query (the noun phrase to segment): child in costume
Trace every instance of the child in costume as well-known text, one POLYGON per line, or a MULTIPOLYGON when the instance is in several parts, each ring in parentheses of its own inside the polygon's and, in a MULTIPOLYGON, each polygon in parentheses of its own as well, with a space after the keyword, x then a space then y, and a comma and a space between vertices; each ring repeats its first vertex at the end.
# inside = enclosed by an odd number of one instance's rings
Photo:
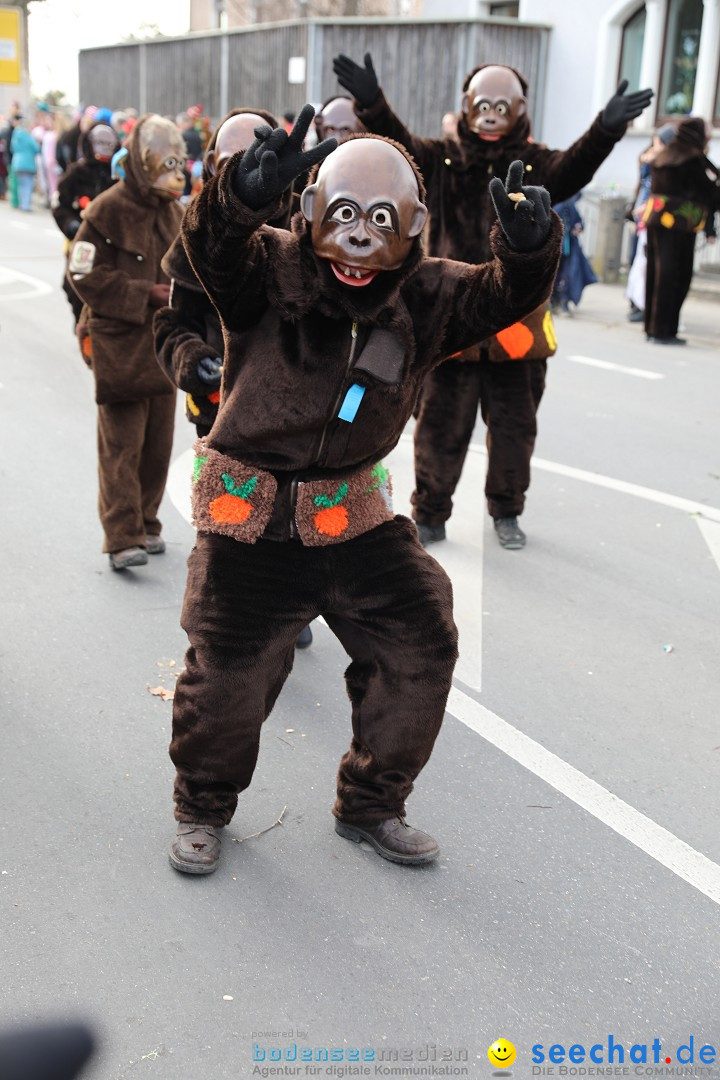
POLYGON ((506 187, 496 178, 491 184, 502 226, 492 231, 493 260, 478 266, 424 257, 420 239, 427 216, 422 178, 404 149, 386 139, 359 135, 337 148, 333 138, 304 153, 301 147, 314 110, 306 105, 289 137, 282 129, 257 128, 254 146, 230 160, 186 211, 182 232, 190 262, 221 316, 225 343, 222 404, 209 437, 198 442, 192 499, 198 540, 191 555, 182 618, 191 645, 175 692, 171 757, 176 767, 175 815, 179 825, 169 853, 172 867, 191 874, 211 873, 218 864, 222 827, 229 822, 255 768, 261 729, 292 667, 295 639, 301 628, 321 613, 352 659, 345 676, 352 709, 352 743, 340 763, 334 812, 336 832, 354 841, 367 840, 382 857, 401 863, 427 863, 438 856, 438 842, 405 822, 405 801, 431 753, 443 716, 458 650, 450 583, 442 568, 421 548, 413 522, 392 513, 389 475, 381 460, 397 443, 413 408, 421 380, 439 359, 493 333, 536 308, 549 295, 559 256, 561 227, 543 188, 521 187, 522 162, 512 164, 506 187), (320 160, 289 233, 266 226, 295 177, 320 160))

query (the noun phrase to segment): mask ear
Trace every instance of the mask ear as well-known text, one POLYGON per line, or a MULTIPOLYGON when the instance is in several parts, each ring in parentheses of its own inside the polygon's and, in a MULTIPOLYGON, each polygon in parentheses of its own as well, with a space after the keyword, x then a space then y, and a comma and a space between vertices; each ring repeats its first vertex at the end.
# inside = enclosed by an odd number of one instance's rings
POLYGON ((525 97, 517 98, 517 118, 519 119, 526 114, 527 108, 527 101, 525 97))
POLYGON ((461 109, 464 114, 467 114, 469 107, 469 97, 468 93, 464 93, 461 100, 461 109))
POLYGON ((424 205, 419 203, 414 213, 412 223, 407 235, 412 238, 419 235, 422 231, 425 225, 428 215, 428 208, 424 205))
POLYGON ((216 150, 214 149, 208 151, 205 158, 205 166, 212 177, 216 174, 216 150))
POLYGON ((300 201, 300 209, 306 221, 312 222, 315 199, 317 191, 317 185, 313 184, 303 190, 300 201))

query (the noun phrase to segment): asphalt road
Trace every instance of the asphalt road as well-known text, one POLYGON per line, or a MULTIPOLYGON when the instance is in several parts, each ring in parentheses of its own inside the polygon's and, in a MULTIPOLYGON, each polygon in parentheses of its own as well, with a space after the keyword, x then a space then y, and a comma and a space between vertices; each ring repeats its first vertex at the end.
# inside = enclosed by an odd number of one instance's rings
MULTIPOLYGON (((719 1047, 720 831, 719 622, 720 592, 720 446, 718 428, 720 304, 692 298, 686 306, 687 349, 653 347, 627 322, 620 287, 592 286, 575 318, 559 321, 560 352, 551 362, 521 553, 500 550, 483 509, 484 433, 480 421, 440 558, 453 576, 462 641, 456 684, 436 750, 409 803, 409 821, 436 834, 444 852, 436 865, 418 870, 394 866, 334 835, 331 815, 335 770, 350 735, 342 650, 322 623, 295 668, 264 731, 258 771, 226 835, 222 869, 206 880, 174 874, 165 855, 171 832, 170 705, 147 688, 173 685, 186 646, 178 614, 193 531, 185 516, 187 457, 194 433, 178 408, 172 481, 162 511, 169 551, 133 573, 113 574, 100 551, 92 385, 75 347, 69 308, 61 291, 62 239, 46 212, 24 216, 0 203, 0 532, 1 870, 0 1027, 64 1016, 88 1018, 101 1040, 91 1079, 234 1080, 279 1067, 282 1075, 492 1075, 486 1048, 500 1036, 517 1046, 514 1077, 532 1076, 533 1060, 574 1045, 605 1064, 609 1037, 623 1045, 629 1069, 678 1069, 677 1048, 693 1037, 696 1069, 702 1044, 719 1047), (316 1057, 335 1046, 343 1063, 302 1063, 303 1046, 316 1057), (662 1045, 661 1065, 653 1065, 651 1043, 662 1045)), ((412 476, 409 432, 393 455, 397 510, 405 513, 412 476)))

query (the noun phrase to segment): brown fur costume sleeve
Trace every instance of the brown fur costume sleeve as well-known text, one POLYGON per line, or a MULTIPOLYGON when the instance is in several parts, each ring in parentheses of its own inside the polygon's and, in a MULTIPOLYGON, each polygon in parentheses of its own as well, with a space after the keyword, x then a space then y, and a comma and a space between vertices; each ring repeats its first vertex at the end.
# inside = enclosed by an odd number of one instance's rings
POLYGON ((550 295, 560 259, 563 230, 559 217, 552 212, 551 232, 545 245, 537 251, 528 253, 515 252, 508 244, 498 223, 494 226, 491 235, 492 261, 475 266, 447 260, 428 259, 410 284, 411 292, 421 291, 410 303, 414 311, 426 311, 425 324, 420 330, 421 336, 435 339, 435 354, 430 353, 433 364, 497 333, 522 319, 544 302, 550 295))
POLYGON ((198 378, 197 367, 199 360, 205 357, 217 355, 217 351, 205 339, 205 313, 209 303, 205 294, 185 288, 174 280, 172 291, 172 306, 159 309, 154 316, 153 333, 156 356, 163 371, 174 384, 186 392, 208 394, 208 386, 198 378))
POLYGON ((265 222, 274 218, 281 211, 278 201, 258 211, 251 211, 233 192, 232 177, 242 157, 242 152, 233 157, 188 206, 182 223, 182 236, 187 255, 194 272, 215 305, 226 326, 241 325, 248 311, 256 318, 267 305, 264 286, 269 257, 266 245, 267 234, 275 232, 271 227, 263 228, 265 222))

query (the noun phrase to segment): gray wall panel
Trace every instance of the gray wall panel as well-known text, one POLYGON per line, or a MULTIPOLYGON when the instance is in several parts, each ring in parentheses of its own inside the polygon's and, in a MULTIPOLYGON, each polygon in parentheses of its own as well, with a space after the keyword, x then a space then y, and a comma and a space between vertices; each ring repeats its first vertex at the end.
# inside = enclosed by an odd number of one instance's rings
MULTIPOLYGON (((530 110, 537 123, 548 29, 514 22, 382 20, 346 19, 272 24, 227 34, 228 77, 227 94, 228 106, 255 105, 279 114, 289 109, 295 111, 311 96, 317 103, 341 90, 332 71, 332 58, 341 51, 361 62, 365 51, 371 51, 380 80, 395 111, 416 134, 439 136, 442 113, 459 108, 461 80, 470 68, 482 62, 506 63, 519 69, 530 80, 530 110), (305 56, 309 60, 306 85, 288 84, 288 63, 291 56, 305 56)), ((119 46, 80 52, 80 83, 82 100, 115 106, 132 104, 172 115, 199 101, 215 120, 222 113, 221 66, 222 35, 218 34, 192 34, 184 38, 148 42, 141 46, 119 46), (140 86, 144 71, 144 94, 140 86)))

